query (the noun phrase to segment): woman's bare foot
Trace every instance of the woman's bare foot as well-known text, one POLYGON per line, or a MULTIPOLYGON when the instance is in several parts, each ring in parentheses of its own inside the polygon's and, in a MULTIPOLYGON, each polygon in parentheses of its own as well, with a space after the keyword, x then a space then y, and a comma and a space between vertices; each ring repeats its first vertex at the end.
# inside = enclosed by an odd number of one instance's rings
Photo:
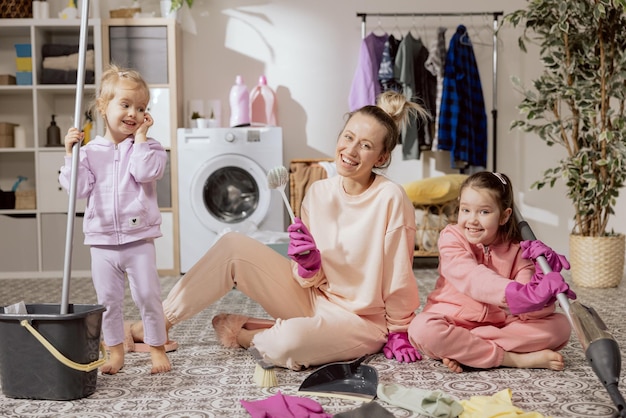
POLYGON ((445 358, 442 359, 443 364, 447 366, 449 370, 453 371, 451 372, 459 373, 463 372, 463 370, 461 366, 456 360, 445 358))
POLYGON ((562 356, 560 353, 547 349, 529 353, 521 353, 505 352, 502 364, 501 366, 521 368, 540 368, 558 371, 564 370, 565 364, 562 356))
POLYGON ((151 374, 162 373, 170 371, 172 367, 168 357, 166 353, 165 346, 161 345, 162 346, 150 346, 150 352, 152 364, 151 374))
MULTIPOLYGON (((144 330, 143 323, 141 320, 133 323, 130 327, 130 332, 133 338, 133 341, 140 343, 144 342, 144 330)), ((173 326, 166 318, 165 324, 167 339, 169 342, 169 329, 173 326)))
POLYGON ((114 346, 109 347, 109 356, 107 360, 100 368, 101 373, 106 374, 116 374, 123 367, 124 363, 124 349, 123 342, 114 346))

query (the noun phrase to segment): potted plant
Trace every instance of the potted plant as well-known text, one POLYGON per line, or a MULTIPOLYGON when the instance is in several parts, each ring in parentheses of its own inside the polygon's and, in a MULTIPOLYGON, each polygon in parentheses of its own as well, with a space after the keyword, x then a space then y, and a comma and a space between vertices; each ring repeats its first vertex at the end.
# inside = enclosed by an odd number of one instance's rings
POLYGON ((526 53, 526 44, 530 42, 538 44, 544 72, 532 82, 532 88, 526 88, 516 78, 512 79, 524 96, 518 107, 524 117, 513 122, 511 126, 537 135, 549 146, 559 145, 565 149, 565 155, 555 166, 543 172, 543 177, 530 187, 540 189, 548 184, 551 188, 558 180, 564 180, 568 196, 574 207, 574 226, 570 239, 570 261, 572 265, 572 279, 579 285, 593 287, 613 287, 620 283, 624 269, 624 234, 618 234, 608 228, 609 218, 613 215, 617 197, 626 179, 626 36, 626 0, 530 0, 526 8, 507 15, 505 19, 514 26, 525 25, 519 40, 520 49, 526 53))
POLYGON ((183 5, 183 3, 187 3, 188 7, 191 8, 194 0, 172 0, 171 3, 172 3, 171 10, 173 12, 179 10, 183 5))
POLYGON ((161 0, 160 4, 161 6, 161 11, 162 17, 176 18, 177 13, 183 6, 185 2, 190 9, 193 4, 193 0, 161 0))
POLYGON ((191 117, 192 121, 196 128, 206 128, 208 124, 208 123, 207 119, 198 112, 197 111, 193 111, 191 117))

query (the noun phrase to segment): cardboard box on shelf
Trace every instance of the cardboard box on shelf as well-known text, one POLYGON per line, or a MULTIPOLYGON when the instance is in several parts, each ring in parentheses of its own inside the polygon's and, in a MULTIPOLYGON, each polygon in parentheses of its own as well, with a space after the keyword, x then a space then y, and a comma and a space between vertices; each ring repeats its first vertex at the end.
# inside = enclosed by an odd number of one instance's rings
POLYGON ((14 75, 8 74, 0 74, 0 85, 15 85, 16 83, 16 78, 14 75))

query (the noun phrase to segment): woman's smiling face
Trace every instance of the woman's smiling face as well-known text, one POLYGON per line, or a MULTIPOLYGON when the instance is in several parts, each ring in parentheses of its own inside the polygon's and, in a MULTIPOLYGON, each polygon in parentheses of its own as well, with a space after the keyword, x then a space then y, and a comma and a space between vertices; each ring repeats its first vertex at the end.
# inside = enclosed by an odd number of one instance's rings
POLYGON ((358 113, 355 113, 346 124, 338 139, 336 147, 336 163, 338 174, 359 184, 369 186, 373 168, 380 165, 386 160, 386 156, 382 154, 384 146, 383 142, 386 134, 385 129, 374 117, 358 113))

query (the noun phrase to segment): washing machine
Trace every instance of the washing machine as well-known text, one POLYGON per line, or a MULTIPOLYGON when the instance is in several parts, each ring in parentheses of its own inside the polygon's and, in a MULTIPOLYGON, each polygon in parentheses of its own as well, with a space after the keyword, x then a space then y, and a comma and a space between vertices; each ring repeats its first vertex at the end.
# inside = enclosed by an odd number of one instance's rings
POLYGON ((177 130, 177 143, 180 257, 181 273, 186 272, 214 243, 224 232, 239 231, 255 237, 272 237, 272 233, 285 234, 285 211, 280 193, 268 187, 267 174, 270 169, 283 164, 282 128, 278 127, 253 127, 192 129, 181 128, 177 130))

